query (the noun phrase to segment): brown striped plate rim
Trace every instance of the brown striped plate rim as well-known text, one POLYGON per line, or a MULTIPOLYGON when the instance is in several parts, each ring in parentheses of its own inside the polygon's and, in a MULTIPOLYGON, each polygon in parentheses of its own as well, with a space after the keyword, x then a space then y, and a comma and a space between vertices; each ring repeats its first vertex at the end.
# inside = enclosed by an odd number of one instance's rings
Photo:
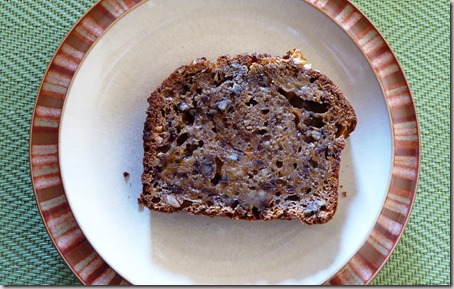
MULTIPOLYGON (((97 40, 121 17, 145 1, 141 0, 100 0, 82 16, 69 32, 55 53, 44 75, 36 100, 32 118, 30 134, 30 165, 32 182, 37 204, 45 226, 55 246, 67 264, 82 283, 89 285, 128 285, 129 283, 111 268, 97 253, 84 236, 75 219, 68 204, 61 179, 58 157, 58 128, 65 97, 71 82, 85 56, 97 40), (95 22, 97 29, 90 31, 89 24, 95 22), (63 67, 60 61, 69 61, 63 67), (78 50, 72 46, 77 44, 78 50)), ((353 39, 370 63, 382 88, 390 115, 393 135, 393 161, 388 192, 381 212, 367 240, 354 256, 333 276, 324 283, 331 285, 354 284, 367 284, 372 280, 389 258, 396 246, 408 221, 415 197, 419 178, 420 164, 420 133, 414 101, 406 78, 394 53, 383 36, 363 13, 357 7, 347 0, 305 0, 334 21, 353 39)))

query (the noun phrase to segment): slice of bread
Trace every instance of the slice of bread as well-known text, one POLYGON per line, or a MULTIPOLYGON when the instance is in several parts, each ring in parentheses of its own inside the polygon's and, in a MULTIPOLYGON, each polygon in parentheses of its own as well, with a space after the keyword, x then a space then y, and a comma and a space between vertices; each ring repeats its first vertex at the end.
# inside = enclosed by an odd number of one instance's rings
POLYGON ((150 209, 168 213, 181 211, 197 215, 220 216, 250 220, 297 219, 309 224, 324 223, 332 218, 337 208, 340 158, 346 139, 356 126, 356 116, 352 107, 339 88, 323 74, 309 68, 299 50, 291 50, 281 58, 258 53, 219 57, 216 63, 200 58, 172 73, 150 96, 144 131, 143 191, 138 202, 150 209))

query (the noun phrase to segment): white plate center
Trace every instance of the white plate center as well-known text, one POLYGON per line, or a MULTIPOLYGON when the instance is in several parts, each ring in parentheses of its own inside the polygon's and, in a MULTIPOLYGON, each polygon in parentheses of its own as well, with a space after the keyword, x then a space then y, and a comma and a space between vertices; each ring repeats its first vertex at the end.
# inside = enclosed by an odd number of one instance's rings
POLYGON ((60 163, 65 190, 72 210, 85 235, 97 251, 116 271, 133 284, 320 284, 337 272, 355 253, 366 239, 381 209, 387 192, 392 158, 392 139, 388 111, 378 82, 366 58, 347 34, 330 19, 308 4, 300 0, 206 1, 159 0, 146 2, 124 16, 93 46, 76 75, 66 100, 60 128, 60 163), (339 207, 334 219, 325 225, 308 226, 296 221, 251 222, 176 214, 168 215, 141 210, 136 202, 141 190, 142 156, 142 134, 148 95, 174 70, 200 56, 214 61, 218 55, 257 52, 281 55, 293 48, 300 48, 310 63, 339 85, 352 104, 358 115, 358 126, 349 139, 342 157, 340 192, 347 191, 347 197, 339 196, 339 207), (123 176, 124 172, 130 173, 128 179, 123 176))

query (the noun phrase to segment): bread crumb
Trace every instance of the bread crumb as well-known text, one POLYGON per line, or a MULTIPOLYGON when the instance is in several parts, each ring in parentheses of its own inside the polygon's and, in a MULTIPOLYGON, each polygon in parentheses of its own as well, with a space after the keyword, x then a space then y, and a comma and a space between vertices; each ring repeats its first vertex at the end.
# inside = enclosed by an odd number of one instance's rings
POLYGON ((348 192, 344 191, 341 193, 342 197, 347 197, 347 193, 348 192))
POLYGON ((127 180, 128 182, 130 175, 127 171, 126 171, 123 172, 123 176, 126 182, 127 180))

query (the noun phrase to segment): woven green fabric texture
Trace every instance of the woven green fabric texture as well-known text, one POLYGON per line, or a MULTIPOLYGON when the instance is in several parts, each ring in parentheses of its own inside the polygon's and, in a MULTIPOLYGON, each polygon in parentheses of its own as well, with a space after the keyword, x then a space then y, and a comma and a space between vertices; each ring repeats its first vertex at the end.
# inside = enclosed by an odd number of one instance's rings
MULTIPOLYGON (((55 249, 43 224, 36 205, 29 172, 28 145, 31 116, 38 88, 46 68, 54 52, 72 26, 95 1, 91 0, 5 0, 0 2, 0 170, 0 285, 70 285, 81 284, 55 249)), ((373 281, 372 285, 391 285, 450 284, 450 82, 450 1, 397 0, 387 1, 363 0, 353 0, 354 4, 365 13, 383 34, 396 54, 408 79, 415 99, 420 123, 422 151, 420 183, 416 200, 407 228, 393 255, 373 281)))

